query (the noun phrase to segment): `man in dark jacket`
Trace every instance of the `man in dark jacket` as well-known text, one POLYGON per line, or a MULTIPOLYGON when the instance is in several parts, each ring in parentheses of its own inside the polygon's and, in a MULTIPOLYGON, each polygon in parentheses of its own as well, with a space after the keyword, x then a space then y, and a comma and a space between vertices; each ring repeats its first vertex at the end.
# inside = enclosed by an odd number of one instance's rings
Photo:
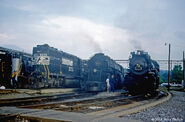
POLYGON ((112 74, 110 80, 111 91, 113 91, 114 93, 115 88, 114 87, 115 81, 114 74, 112 74))

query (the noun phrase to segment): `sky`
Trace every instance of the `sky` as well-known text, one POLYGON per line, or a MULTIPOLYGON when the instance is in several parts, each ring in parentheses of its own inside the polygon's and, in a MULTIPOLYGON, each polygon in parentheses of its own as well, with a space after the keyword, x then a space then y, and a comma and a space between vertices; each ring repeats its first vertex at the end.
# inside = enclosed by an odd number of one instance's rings
POLYGON ((0 46, 31 53, 34 46, 43 44, 47 44, 58 49, 75 55, 83 59, 87 59, 97 53, 104 53, 114 59, 128 59, 130 52, 136 50, 141 49, 148 52, 153 59, 168 59, 168 44, 171 44, 171 55, 172 59, 182 59, 182 53, 185 48, 185 0, 0 0, 0 46))

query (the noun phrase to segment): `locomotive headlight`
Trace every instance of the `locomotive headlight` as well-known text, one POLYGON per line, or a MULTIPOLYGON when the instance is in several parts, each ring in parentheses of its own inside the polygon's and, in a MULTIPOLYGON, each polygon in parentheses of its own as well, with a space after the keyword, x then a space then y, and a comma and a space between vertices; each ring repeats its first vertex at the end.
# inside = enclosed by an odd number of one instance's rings
POLYGON ((95 69, 92 71, 97 72, 97 70, 95 69))
POLYGON ((143 69, 142 68, 140 64, 136 64, 135 66, 135 70, 139 71, 143 69))

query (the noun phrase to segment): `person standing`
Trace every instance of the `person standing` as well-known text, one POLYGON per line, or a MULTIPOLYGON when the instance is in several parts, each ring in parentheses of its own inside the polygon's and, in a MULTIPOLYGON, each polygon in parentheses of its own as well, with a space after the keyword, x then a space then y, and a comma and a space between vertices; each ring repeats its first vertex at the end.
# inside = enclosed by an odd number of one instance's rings
POLYGON ((107 92, 111 92, 110 81, 110 76, 108 76, 106 80, 107 86, 107 92))
POLYGON ((114 86, 115 82, 114 75, 113 73, 112 75, 109 82, 110 82, 111 91, 113 91, 113 93, 115 89, 114 86))

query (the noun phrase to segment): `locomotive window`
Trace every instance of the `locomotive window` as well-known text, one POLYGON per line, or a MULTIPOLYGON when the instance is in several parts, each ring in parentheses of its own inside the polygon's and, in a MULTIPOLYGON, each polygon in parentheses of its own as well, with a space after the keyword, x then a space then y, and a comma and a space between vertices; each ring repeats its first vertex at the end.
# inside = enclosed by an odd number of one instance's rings
POLYGON ((98 71, 95 69, 92 71, 95 73, 98 71))
POLYGON ((138 50, 137 54, 140 55, 140 52, 138 50))
POLYGON ((47 54, 43 53, 41 54, 39 55, 41 56, 47 56, 47 54))
POLYGON ((74 72, 74 68, 73 67, 69 67, 69 71, 72 72, 74 72))

